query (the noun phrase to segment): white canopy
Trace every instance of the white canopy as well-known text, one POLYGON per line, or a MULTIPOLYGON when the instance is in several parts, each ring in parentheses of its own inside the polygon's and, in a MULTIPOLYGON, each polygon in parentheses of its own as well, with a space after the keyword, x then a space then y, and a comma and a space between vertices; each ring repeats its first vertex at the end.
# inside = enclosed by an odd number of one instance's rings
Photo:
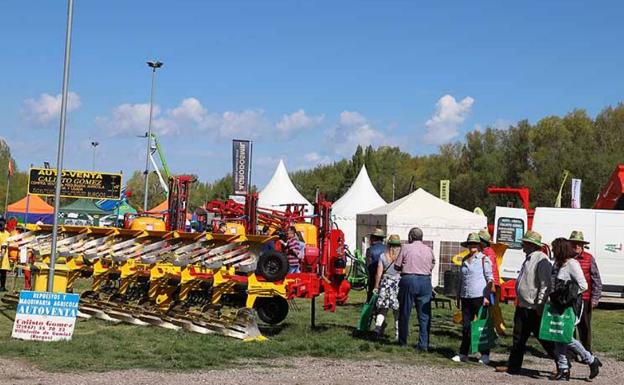
POLYGON ((289 177, 283 161, 281 159, 271 179, 265 187, 260 191, 259 196, 258 206, 264 208, 280 210, 285 208, 280 207, 287 204, 306 204, 306 214, 313 214, 313 206, 296 188, 289 177))
POLYGON ((357 177, 351 186, 344 195, 333 204, 332 209, 334 220, 338 226, 345 234, 345 242, 351 251, 361 247, 356 236, 356 214, 384 205, 387 203, 377 192, 371 182, 365 166, 362 167, 357 177))
POLYGON ((469 232, 475 232, 486 227, 487 223, 487 218, 453 205, 442 200, 422 189, 418 189, 410 195, 386 205, 361 213, 357 215, 357 237, 361 239, 371 233, 377 227, 381 228, 388 234, 398 234, 402 240, 407 240, 408 231, 413 227, 420 227, 423 231, 425 241, 432 241, 436 264, 432 277, 434 286, 439 285, 440 257, 442 252, 446 264, 446 258, 455 254, 460 249, 457 243, 465 241, 469 232))

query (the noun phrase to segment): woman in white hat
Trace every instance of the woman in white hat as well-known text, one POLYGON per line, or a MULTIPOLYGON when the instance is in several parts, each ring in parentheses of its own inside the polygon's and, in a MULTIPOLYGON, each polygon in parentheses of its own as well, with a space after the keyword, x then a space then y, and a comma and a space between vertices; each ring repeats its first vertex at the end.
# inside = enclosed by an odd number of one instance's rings
MULTIPOLYGON (((462 341, 459 350, 459 354, 451 359, 456 362, 467 362, 471 343, 471 324, 481 307, 490 305, 489 296, 492 291, 493 281, 492 265, 489 258, 480 252, 480 245, 481 241, 478 233, 472 233, 468 235, 467 241, 460 244, 467 249, 469 253, 463 258, 460 273, 460 290, 458 300, 458 306, 460 306, 462 311, 462 341)), ((480 352, 481 356, 479 362, 485 364, 489 364, 489 349, 480 352)))

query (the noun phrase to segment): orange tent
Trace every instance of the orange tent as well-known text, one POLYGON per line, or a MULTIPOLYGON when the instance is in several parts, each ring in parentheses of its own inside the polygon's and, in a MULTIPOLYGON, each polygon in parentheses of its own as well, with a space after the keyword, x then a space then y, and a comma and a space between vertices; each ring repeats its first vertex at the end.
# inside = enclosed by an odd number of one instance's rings
MULTIPOLYGON (((163 201, 163 202, 149 210, 150 213, 164 213, 168 212, 169 207, 168 204, 168 200, 163 201)), ((186 219, 191 221, 192 217, 192 213, 187 213, 186 219)))
POLYGON ((45 223, 52 223, 54 211, 54 208, 37 195, 29 195, 12 204, 7 207, 7 218, 16 217, 25 222, 27 218, 29 222, 35 222, 40 219, 45 223), (25 217, 27 213, 28 218, 25 217))
POLYGON ((163 202, 149 210, 149 212, 154 213, 160 213, 167 212, 169 208, 168 205, 168 200, 163 201, 163 202))

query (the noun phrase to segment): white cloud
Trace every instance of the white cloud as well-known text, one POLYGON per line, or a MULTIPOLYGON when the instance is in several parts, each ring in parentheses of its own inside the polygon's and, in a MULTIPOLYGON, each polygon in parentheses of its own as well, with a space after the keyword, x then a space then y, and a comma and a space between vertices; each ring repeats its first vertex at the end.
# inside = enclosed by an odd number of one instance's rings
POLYGON ((267 131, 271 128, 271 124, 264 114, 264 110, 245 110, 241 112, 226 111, 222 114, 218 122, 218 131, 221 137, 227 139, 232 139, 237 138, 242 139, 259 137, 262 133, 267 131))
MULTIPOLYGON (((256 138, 263 132, 271 128, 271 124, 262 110, 244 110, 240 112, 228 111, 219 114, 208 112, 198 99, 192 97, 182 100, 178 106, 161 113, 161 107, 154 105, 152 126, 154 131, 161 135, 177 135, 192 132, 210 133, 221 139, 246 138, 256 138)), ((112 116, 96 118, 96 124, 111 136, 121 135, 140 134, 147 130, 149 119, 149 104, 123 104, 113 109, 112 116)))
MULTIPOLYGON (((107 136, 130 135, 137 135, 147 132, 149 120, 149 111, 150 107, 148 103, 136 104, 125 103, 114 108, 111 117, 96 117, 96 125, 103 130, 107 136)), ((154 116, 153 126, 155 129, 157 118, 160 112, 160 107, 154 104, 153 111, 153 118, 154 116)), ((163 125, 160 121, 159 125, 163 125)))
POLYGON ((302 108, 290 114, 284 114, 281 120, 276 125, 276 127, 281 134, 286 137, 300 131, 313 128, 319 125, 323 121, 324 117, 323 115, 315 116, 308 116, 302 108))
POLYGON ((470 113, 475 100, 469 96, 458 102, 453 96, 447 94, 440 98, 436 104, 436 110, 433 116, 425 124, 426 129, 425 140, 432 144, 443 144, 453 139, 458 136, 460 127, 470 113))
POLYGON ((384 145, 389 143, 385 135, 380 131, 376 129, 370 124, 365 116, 356 111, 343 111, 340 115, 338 124, 331 128, 326 132, 326 136, 328 143, 334 150, 336 154, 345 156, 352 154, 358 145, 364 146, 372 145, 376 147, 380 145, 384 145))
POLYGON ((324 164, 328 164, 332 161, 330 157, 326 155, 322 155, 316 152, 311 152, 304 155, 304 160, 311 166, 315 166, 324 164))
MULTIPOLYGON (((29 98, 24 101, 25 106, 24 115, 26 120, 39 124, 45 125, 54 119, 60 117, 61 103, 62 98, 60 94, 54 96, 43 92, 37 99, 29 98)), ((81 106, 81 100, 79 95, 73 92, 68 92, 67 108, 67 112, 75 110, 81 106)))

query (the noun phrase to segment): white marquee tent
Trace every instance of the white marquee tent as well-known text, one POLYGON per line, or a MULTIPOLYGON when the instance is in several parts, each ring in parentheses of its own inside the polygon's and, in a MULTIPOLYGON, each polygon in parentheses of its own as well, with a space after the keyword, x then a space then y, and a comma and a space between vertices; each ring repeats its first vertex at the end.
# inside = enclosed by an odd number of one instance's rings
POLYGON ((487 218, 453 205, 442 200, 422 189, 418 189, 410 195, 386 205, 361 213, 357 214, 357 238, 361 239, 371 233, 377 227, 381 228, 388 234, 398 234, 402 240, 407 240, 409 230, 413 227, 418 227, 422 229, 424 234, 424 241, 433 241, 433 249, 436 260, 436 267, 433 272, 432 279, 434 287, 439 284, 440 252, 448 254, 458 247, 457 243, 465 241, 469 233, 477 231, 487 226, 487 218))
POLYGON ((356 214, 385 205, 387 203, 377 192, 371 182, 365 166, 363 166, 354 182, 345 194, 333 204, 332 209, 334 220, 338 226, 345 234, 345 242, 351 251, 355 251, 356 248, 362 249, 361 244, 356 236, 356 214))
POLYGON ((281 159, 271 179, 265 187, 260 191, 259 196, 258 206, 264 208, 280 210, 284 209, 283 205, 295 203, 296 204, 306 204, 306 214, 313 214, 313 206, 296 188, 292 182, 288 174, 283 161, 281 159))

